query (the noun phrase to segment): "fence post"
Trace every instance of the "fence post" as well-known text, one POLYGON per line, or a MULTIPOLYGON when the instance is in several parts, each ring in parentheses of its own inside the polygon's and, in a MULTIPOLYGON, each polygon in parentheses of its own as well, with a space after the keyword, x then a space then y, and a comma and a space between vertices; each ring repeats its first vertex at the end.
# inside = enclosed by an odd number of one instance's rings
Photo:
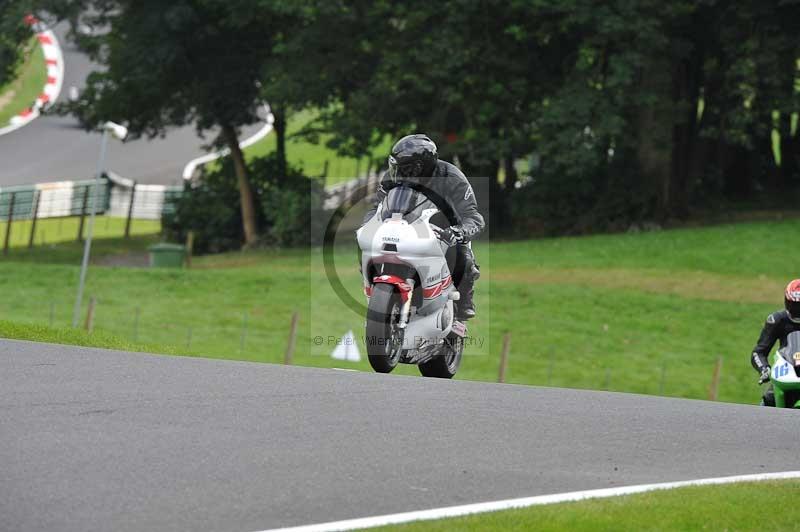
POLYGON ((4 250, 4 254, 8 254, 10 245, 11 231, 13 219, 16 192, 11 192, 11 193, 8 211, 6 233, 5 237, 4 250))
POLYGON ((709 400, 716 401, 718 397, 718 390, 721 371, 722 363, 722 357, 718 357, 716 363, 712 377, 712 381, 709 390, 709 400))
POLYGON ((194 236, 194 231, 189 230, 187 234, 185 255, 186 269, 191 268, 192 256, 193 252, 194 236))
POLYGON ((326 159, 324 163, 323 173, 322 177, 328 177, 329 163, 330 162, 326 159))
POLYGON ((507 369, 508 357, 509 350, 510 346, 510 332, 504 333, 498 377, 498 383, 504 383, 507 369))
POLYGON ((90 187, 89 185, 86 185, 84 189, 81 212, 78 231, 77 238, 79 242, 83 240, 83 231, 85 219, 90 187))
POLYGON ((127 217, 125 228, 124 238, 127 239, 130 237, 130 233, 131 225, 134 209, 136 188, 138 183, 134 181, 131 190, 131 195, 129 207, 127 217))
POLYGON ((35 200, 32 215, 32 222, 29 240, 28 247, 31 248, 34 246, 35 233, 38 216, 39 207, 41 196, 41 191, 37 190, 35 193, 35 200))
POLYGON ((356 172, 354 177, 358 178, 360 175, 361 161, 359 157, 356 161, 356 172))
POLYGON ((288 343, 284 358, 284 365, 292 365, 292 359, 295 348, 296 339, 296 335, 298 320, 298 312, 294 311, 292 317, 288 343))
POLYGON ((243 311, 243 316, 242 329, 240 334, 240 338, 239 355, 243 354, 246 340, 247 333, 248 319, 248 315, 247 311, 243 311))
POLYGON ((93 297, 91 297, 89 302, 85 324, 85 328, 90 334, 93 330, 94 319, 96 299, 93 297))

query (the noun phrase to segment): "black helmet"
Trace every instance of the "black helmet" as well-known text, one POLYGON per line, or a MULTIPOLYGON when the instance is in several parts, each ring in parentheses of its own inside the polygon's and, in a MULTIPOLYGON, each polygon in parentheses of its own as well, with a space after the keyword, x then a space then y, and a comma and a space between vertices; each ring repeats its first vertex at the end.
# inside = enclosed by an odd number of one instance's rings
POLYGON ((422 178, 432 177, 438 161, 437 148, 434 142, 427 136, 423 134, 416 134, 403 137, 393 146, 388 161, 388 175, 393 181, 402 180, 418 181, 422 178))

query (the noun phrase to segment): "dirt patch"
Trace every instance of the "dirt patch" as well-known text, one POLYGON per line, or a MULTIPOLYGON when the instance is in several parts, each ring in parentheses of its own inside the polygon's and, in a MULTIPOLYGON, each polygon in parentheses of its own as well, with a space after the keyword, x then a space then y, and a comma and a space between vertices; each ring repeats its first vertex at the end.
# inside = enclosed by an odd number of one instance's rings
POLYGON ((2 94, 0 94, 0 109, 2 109, 8 104, 12 101, 16 94, 16 87, 12 87, 6 91, 2 94))
POLYGON ((515 281, 534 284, 577 284, 583 286, 594 286, 617 289, 630 289, 653 293, 677 295, 682 297, 715 301, 780 304, 785 282, 764 276, 752 277, 740 277, 700 272, 624 269, 538 269, 505 271, 492 273, 491 278, 497 281, 515 281))

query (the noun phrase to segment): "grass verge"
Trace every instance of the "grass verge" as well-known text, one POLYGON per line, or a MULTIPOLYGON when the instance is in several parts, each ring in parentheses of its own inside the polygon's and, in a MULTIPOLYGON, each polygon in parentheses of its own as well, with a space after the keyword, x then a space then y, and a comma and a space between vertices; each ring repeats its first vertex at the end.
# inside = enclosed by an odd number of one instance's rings
POLYGON ((43 51, 36 38, 30 39, 29 50, 26 54, 26 58, 19 67, 17 75, 13 81, 0 88, 0 126, 5 126, 13 116, 32 106, 36 99, 40 94, 47 80, 47 71, 43 51))
MULTIPOLYGON (((800 219, 644 233, 474 244, 483 275, 477 286, 478 318, 470 324, 470 334, 477 341, 467 348, 458 378, 489 381, 496 380, 503 334, 511 333, 507 382, 609 390, 707 399, 716 359, 723 358, 719 400, 757 404, 760 393, 748 357, 766 315, 782 305, 782 287, 796 274, 796 252, 789 246, 773 246, 774 234, 793 234, 800 229, 800 219)), ((192 270, 140 269, 101 266, 90 269, 86 294, 97 299, 95 329, 148 345, 169 346, 181 354, 282 363, 292 315, 296 310, 300 318, 294 364, 370 370, 367 362, 334 361, 329 354, 349 329, 360 339, 364 315, 345 306, 331 289, 318 250, 264 250, 195 258, 192 270)), ((0 265, 0 317, 9 321, 65 327, 71 322, 81 245, 73 242, 49 248, 15 249, 0 265)), ((357 301, 364 302, 353 245, 338 246, 333 259, 344 288, 357 301)), ((144 236, 129 243, 116 239, 98 239, 93 260, 100 264, 132 245, 143 251, 155 236, 144 236)), ((417 368, 402 366, 396 373, 417 375, 417 368)))
POLYGON ((105 331, 94 331, 90 333, 81 329, 67 328, 53 328, 42 325, 21 324, 0 320, 0 337, 9 339, 62 344, 137 352, 148 352, 168 354, 179 354, 172 346, 149 345, 141 344, 124 339, 105 331))
POLYGON ((786 511, 754 511, 754 501, 768 500, 771 494, 780 494, 780 499, 790 501, 800 495, 800 482, 792 480, 743 483, 719 486, 689 487, 634 495, 542 506, 434 521, 429 521, 372 529, 403 532, 423 531, 484 531, 488 530, 587 531, 643 531, 726 530, 749 531, 785 531, 798 529, 796 516, 786 511))

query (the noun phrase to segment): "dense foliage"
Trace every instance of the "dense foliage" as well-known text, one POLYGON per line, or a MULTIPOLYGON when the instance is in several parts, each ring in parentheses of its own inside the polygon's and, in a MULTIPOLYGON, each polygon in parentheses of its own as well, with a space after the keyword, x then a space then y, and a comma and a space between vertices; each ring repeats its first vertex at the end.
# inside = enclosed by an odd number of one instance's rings
MULTIPOLYGON (((797 132, 800 3, 796 1, 761 2, 614 0, 600 4, 587 0, 446 0, 432 5, 421 0, 408 2, 334 2, 321 6, 317 24, 343 27, 348 35, 359 35, 344 45, 347 61, 359 66, 359 76, 342 75, 339 62, 322 70, 334 80, 341 105, 330 109, 323 118, 325 128, 336 133, 342 148, 357 151, 382 133, 395 135, 416 129, 431 133, 447 155, 456 156, 468 173, 487 175, 495 180, 492 215, 500 230, 510 226, 509 214, 522 226, 560 232, 614 228, 638 220, 685 217, 692 206, 725 198, 742 198, 764 189, 782 194, 800 181, 800 139, 797 132), (541 164, 530 172, 531 180, 520 189, 513 161, 532 153, 541 164), (779 164, 772 150, 773 131, 780 135, 779 164), (369 32, 355 31, 359 24, 369 25, 369 32)), ((315 32, 297 34, 313 49, 315 32)))
MULTIPOLYGON (((323 191, 321 181, 303 176, 302 170, 288 166, 285 174, 278 172, 279 162, 276 155, 254 159, 247 168, 255 200, 257 228, 260 236, 255 246, 298 246, 307 245, 321 233, 313 230, 321 219, 323 191)), ((219 168, 204 175, 202 179, 186 183, 184 194, 175 199, 175 211, 164 215, 162 222, 166 236, 171 240, 183 242, 189 231, 194 231, 194 250, 198 253, 214 253, 238 249, 243 241, 240 199, 232 161, 226 160, 219 168)))
POLYGON ((195 124, 199 133, 210 132, 215 136, 214 144, 226 146, 231 153, 240 200, 243 243, 253 245, 258 239, 255 200, 239 142, 239 127, 258 121, 261 104, 261 80, 277 37, 289 21, 265 3, 265 9, 249 9, 249 3, 223 0, 182 0, 166 3, 156 0, 67 0, 63 8, 73 20, 98 29, 79 39, 78 43, 106 68, 90 75, 78 101, 67 106, 67 110, 77 115, 88 128, 96 127, 107 120, 124 121, 133 135, 158 136, 169 126, 195 124))
POLYGON ((456 160, 468 174, 490 177, 493 231, 577 232, 624 228, 632 223, 688 217, 695 207, 762 196, 783 197, 800 183, 800 140, 797 123, 800 110, 800 0, 726 2, 722 0, 611 0, 601 3, 590 0, 403 0, 182 0, 166 4, 152 0, 65 0, 59 4, 60 16, 93 21, 111 30, 83 43, 108 70, 93 74, 77 111, 90 126, 111 117, 127 120, 137 134, 160 134, 168 125, 196 122, 200 130, 217 126, 233 152, 243 209, 243 241, 257 241, 255 198, 247 198, 248 179, 234 140, 236 127, 254 121, 256 103, 263 97, 273 106, 278 144, 277 174, 285 174, 285 121, 293 111, 313 107, 322 111, 303 133, 312 140, 328 132, 331 146, 349 155, 364 156, 384 138, 424 130, 437 141, 445 158, 456 160))
POLYGON ((18 65, 22 58, 24 48, 31 33, 30 29, 23 21, 29 9, 28 2, 23 0, 0 0, 0 87, 4 86, 12 79, 18 65))

